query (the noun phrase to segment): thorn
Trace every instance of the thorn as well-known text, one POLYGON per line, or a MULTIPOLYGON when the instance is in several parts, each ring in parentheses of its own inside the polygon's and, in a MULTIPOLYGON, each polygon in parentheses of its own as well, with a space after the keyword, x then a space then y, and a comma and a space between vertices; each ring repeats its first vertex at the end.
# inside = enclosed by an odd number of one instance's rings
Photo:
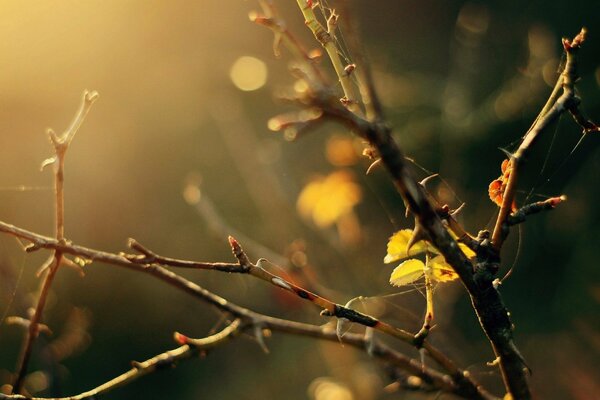
POLYGON ((47 167, 50 165, 52 165, 57 161, 57 157, 55 156, 48 158, 43 161, 42 162, 40 166, 40 171, 42 171, 47 167))
POLYGON ((426 368, 425 361, 425 349, 423 348, 418 349, 420 357, 422 372, 424 373, 426 368))
POLYGON ((24 246, 23 250, 28 253, 30 253, 38 250, 42 247, 39 244, 35 243, 31 243, 25 246, 24 246))
POLYGON ((428 182, 434 178, 439 176, 439 174, 437 173, 430 175, 425 178, 419 182, 421 186, 425 187, 428 182))
POLYGON ((497 357, 497 358, 489 362, 486 362, 486 365, 490 367, 493 367, 499 365, 500 361, 500 357, 497 357))
POLYGON ((367 354, 372 357, 374 356, 375 349, 374 330, 374 329, 370 327, 366 327, 365 332, 365 341, 367 354))
POLYGON ((321 316, 325 316, 329 317, 333 316, 333 313, 330 311, 326 309, 323 309, 320 313, 321 316))
POLYGON ((340 317, 342 318, 338 318, 336 326, 336 334, 338 339, 342 344, 342 338, 345 333, 349 330, 351 326, 350 321, 346 318, 340 317))
POLYGON ((454 217, 460 213, 466 205, 467 204, 463 202, 457 209, 451 211, 450 214, 453 218, 454 217))
POLYGON ((380 158, 371 163, 369 167, 367 168, 366 175, 369 175, 372 170, 381 163, 381 159, 380 158))
POLYGON ((514 156, 512 153, 505 149, 501 147, 497 148, 507 156, 509 160, 511 160, 515 157, 514 156))
POLYGON ((265 343, 264 336, 262 329, 262 327, 258 324, 254 324, 254 335, 259 345, 265 354, 269 354, 269 350, 265 343))
POLYGON ((272 44, 274 56, 279 59, 281 56, 281 49, 280 51, 282 40, 282 36, 279 32, 274 34, 273 45, 272 44))
POLYGON ((407 244, 407 253, 408 253, 412 246, 418 242, 422 240, 427 240, 427 237, 425 231, 420 223, 415 217, 415 227, 413 231, 412 235, 407 244))

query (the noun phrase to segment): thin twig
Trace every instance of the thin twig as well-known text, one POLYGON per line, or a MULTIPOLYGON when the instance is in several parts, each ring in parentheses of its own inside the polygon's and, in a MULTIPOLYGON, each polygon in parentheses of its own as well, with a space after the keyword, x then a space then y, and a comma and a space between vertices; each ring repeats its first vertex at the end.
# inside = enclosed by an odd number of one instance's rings
POLYGON ((417 336, 388 324, 375 318, 334 302, 307 290, 283 278, 265 270, 261 264, 269 262, 261 258, 255 265, 251 262, 235 238, 230 237, 229 241, 234 254, 238 260, 238 264, 222 263, 211 263, 182 260, 160 256, 130 238, 129 246, 144 256, 126 255, 128 259, 135 262, 149 264, 155 263, 177 267, 249 274, 314 304, 323 310, 321 314, 351 321, 382 332, 399 339, 417 348, 423 348, 430 356, 434 360, 445 369, 456 379, 464 379, 464 375, 461 369, 449 358, 425 340, 425 336, 417 336))
POLYGON ((581 125, 585 133, 597 130, 597 126, 583 116, 578 107, 580 101, 575 92, 575 84, 578 78, 576 55, 585 39, 585 28, 571 41, 563 38, 563 45, 566 55, 566 61, 564 69, 559 77, 552 93, 542 110, 524 137, 519 147, 510 159, 511 170, 503 197, 502 204, 497 218, 492 237, 492 242, 495 249, 499 251, 508 233, 506 222, 511 210, 516 194, 516 186, 528 156, 533 146, 542 133, 566 111, 571 112, 576 122, 581 125), (558 96, 561 86, 563 90, 562 95, 558 96))
POLYGON ((57 398, 35 397, 31 397, 19 395, 6 395, 0 394, 0 399, 26 399, 37 400, 41 399, 50 400, 78 400, 93 399, 97 396, 101 395, 130 383, 139 378, 159 370, 175 366, 178 361, 189 358, 200 351, 204 351, 215 347, 230 339, 239 330, 241 320, 237 319, 221 331, 213 335, 200 339, 194 339, 194 343, 186 344, 174 349, 162 353, 142 362, 132 362, 133 368, 126 372, 104 383, 93 389, 73 396, 57 398))
MULTIPOLYGON (((45 249, 59 251, 63 254, 71 254, 85 259, 124 267, 134 271, 146 273, 178 289, 235 317, 269 329, 313 337, 322 337, 327 340, 338 341, 335 330, 329 331, 324 328, 271 317, 260 314, 231 302, 168 270, 155 263, 150 264, 143 258, 139 259, 132 255, 117 254, 96 250, 74 244, 66 240, 62 241, 34 233, 7 223, 0 221, 0 231, 31 242, 30 251, 45 249)), ((456 383, 456 388, 453 392, 468 398, 489 399, 494 398, 477 384, 460 369, 446 356, 427 342, 422 347, 450 374, 441 379, 456 383)), ((408 365, 421 368, 421 363, 413 360, 382 345, 364 340, 363 335, 345 334, 341 340, 357 347, 372 349, 375 355, 388 361, 396 360, 394 365, 406 369, 408 365)), ((214 264, 229 268, 227 263, 196 263, 207 267, 214 264)), ((432 376, 426 379, 434 382, 437 378, 432 376)), ((239 264, 233 264, 240 268, 245 268, 239 264)), ((422 373, 428 373, 429 369, 424 369, 422 373)), ((239 272, 238 269, 227 272, 239 272)), ((25 397, 8 397, 3 398, 21 398, 25 397)))
MULTIPOLYGON (((55 156, 51 159, 44 161, 43 166, 54 164, 55 168, 55 221, 56 239, 60 242, 64 241, 64 165, 66 153, 74 137, 94 102, 98 97, 98 92, 84 91, 80 107, 73 121, 67 130, 60 137, 50 128, 47 133, 54 148, 55 156)), ((54 278, 63 260, 63 256, 61 250, 55 250, 51 258, 40 271, 45 273, 46 265, 48 270, 42 283, 39 297, 22 347, 17 365, 17 371, 12 393, 20 393, 23 387, 23 381, 26 374, 34 343, 39 333, 39 324, 42 318, 48 294, 54 278)))

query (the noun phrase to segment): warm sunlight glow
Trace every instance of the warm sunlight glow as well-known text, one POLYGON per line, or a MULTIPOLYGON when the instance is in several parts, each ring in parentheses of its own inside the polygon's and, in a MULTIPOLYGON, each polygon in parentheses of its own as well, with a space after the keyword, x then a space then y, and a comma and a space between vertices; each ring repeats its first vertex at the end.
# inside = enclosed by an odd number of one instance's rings
POLYGON ((230 78, 237 88, 243 91, 253 91, 258 89, 265 85, 268 74, 266 64, 262 61, 254 57, 246 56, 242 56, 235 61, 230 70, 230 78))

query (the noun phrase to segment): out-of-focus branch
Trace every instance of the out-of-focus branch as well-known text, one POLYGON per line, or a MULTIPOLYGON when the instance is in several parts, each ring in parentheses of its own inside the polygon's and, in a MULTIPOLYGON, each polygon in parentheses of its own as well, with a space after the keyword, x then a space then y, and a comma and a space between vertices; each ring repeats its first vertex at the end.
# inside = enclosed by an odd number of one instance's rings
MULTIPOLYGON (((110 253, 92 249, 40 235, 0 221, 0 231, 31 242, 28 251, 47 249, 78 256, 85 259, 124 267, 134 271, 146 273, 215 307, 221 311, 240 319, 244 325, 305 336, 319 338, 331 341, 339 341, 367 351, 374 356, 420 377, 426 381, 439 386, 440 390, 448 391, 467 398, 482 399, 492 399, 493 397, 455 366, 453 362, 427 342, 423 343, 423 348, 448 371, 450 375, 443 375, 392 349, 362 335, 348 333, 339 338, 337 332, 331 329, 275 318, 258 313, 231 302, 170 271, 154 262, 150 263, 144 257, 110 253)), ((249 260, 239 245, 231 244, 239 264, 219 263, 194 263, 197 267, 205 269, 215 269, 227 272, 240 272, 248 269, 249 260)), ((363 315, 349 309, 335 310, 336 306, 333 302, 334 315, 351 318, 361 316, 356 322, 360 322, 363 315)), ((274 275, 264 275, 271 278, 271 283, 283 288, 291 284, 274 275)), ((132 244, 133 247, 165 262, 173 260, 156 256, 140 245, 132 244)), ((25 399, 29 397, 16 395, 10 396, 0 394, 0 399, 25 399)), ((172 263, 178 266, 190 266, 192 262, 184 263, 178 260, 172 263)), ((184 350, 175 350, 177 355, 184 350)), ((324 303, 325 308, 332 306, 324 303)), ((74 400, 81 397, 69 397, 74 400)))
MULTIPOLYGON (((85 91, 78 111, 73 121, 67 130, 60 136, 50 129, 48 131, 49 138, 54 148, 55 156, 43 162, 42 167, 53 164, 55 168, 55 219, 56 239, 61 242, 65 240, 64 235, 64 165, 66 153, 75 135, 98 96, 96 91, 89 92, 85 91)), ((29 360, 31 356, 33 345, 39 333, 39 324, 41 320, 46 302, 47 296, 57 271, 63 261, 63 255, 58 249, 54 253, 42 267, 40 271, 47 272, 42 283, 39 297, 32 316, 27 334, 22 347, 17 366, 16 378, 13 387, 13 393, 20 393, 22 389, 23 379, 27 371, 29 360)))
POLYGON ((276 56, 280 56, 279 46, 282 44, 291 52, 295 59, 299 60, 305 64, 310 72, 311 80, 315 81, 322 85, 325 85, 325 80, 321 73, 320 69, 316 67, 314 58, 304 49, 294 35, 291 34, 284 21, 279 18, 277 11, 271 0, 259 0, 262 9, 264 14, 260 14, 256 12, 251 12, 249 16, 251 21, 268 28, 274 33, 274 42, 273 49, 276 56))

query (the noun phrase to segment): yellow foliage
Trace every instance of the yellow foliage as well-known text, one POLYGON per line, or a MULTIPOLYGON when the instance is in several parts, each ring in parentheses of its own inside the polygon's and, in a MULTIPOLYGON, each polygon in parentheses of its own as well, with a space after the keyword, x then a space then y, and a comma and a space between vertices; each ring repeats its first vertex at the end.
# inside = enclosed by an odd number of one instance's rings
MULTIPOLYGON (((425 265, 422 261, 415 259, 409 259, 403 262, 397 267, 393 271, 390 277, 390 283, 395 286, 400 286, 412 283, 419 279, 426 273, 430 280, 436 282, 448 282, 459 278, 456 273, 436 248, 425 240, 421 240, 413 244, 409 250, 408 245, 414 233, 412 229, 404 229, 395 233, 389 240, 387 246, 387 253, 384 259, 384 263, 389 263, 407 258, 424 253, 435 254, 425 265)), ((462 243, 459 243, 459 247, 467 258, 472 258, 476 255, 472 250, 462 243)), ((454 234, 450 234, 455 238, 454 234)))
POLYGON ((327 227, 337 222, 343 217, 351 213, 354 207, 360 202, 362 195, 361 188, 354 180, 352 173, 345 170, 340 170, 332 173, 325 177, 317 177, 306 185, 301 192, 297 201, 297 207, 298 211, 303 217, 311 220, 318 226, 322 228, 327 227))
POLYGON ((384 263, 389 263, 407 258, 411 256, 417 255, 427 251, 432 252, 436 252, 435 248, 427 243, 428 242, 422 240, 415 243, 408 250, 408 244, 413 234, 413 230, 409 229, 404 229, 395 233, 389 240, 387 246, 387 253, 384 259, 384 263))
POLYGON ((425 265, 421 260, 415 259, 410 259, 403 262, 397 267, 393 271, 390 277, 390 284, 397 286, 401 286, 410 284, 419 279, 424 275, 425 265))
POLYGON ((438 255, 429 261, 427 267, 430 274, 430 280, 438 282, 448 282, 454 280, 458 278, 458 276, 451 266, 447 263, 445 259, 442 255, 438 255))

